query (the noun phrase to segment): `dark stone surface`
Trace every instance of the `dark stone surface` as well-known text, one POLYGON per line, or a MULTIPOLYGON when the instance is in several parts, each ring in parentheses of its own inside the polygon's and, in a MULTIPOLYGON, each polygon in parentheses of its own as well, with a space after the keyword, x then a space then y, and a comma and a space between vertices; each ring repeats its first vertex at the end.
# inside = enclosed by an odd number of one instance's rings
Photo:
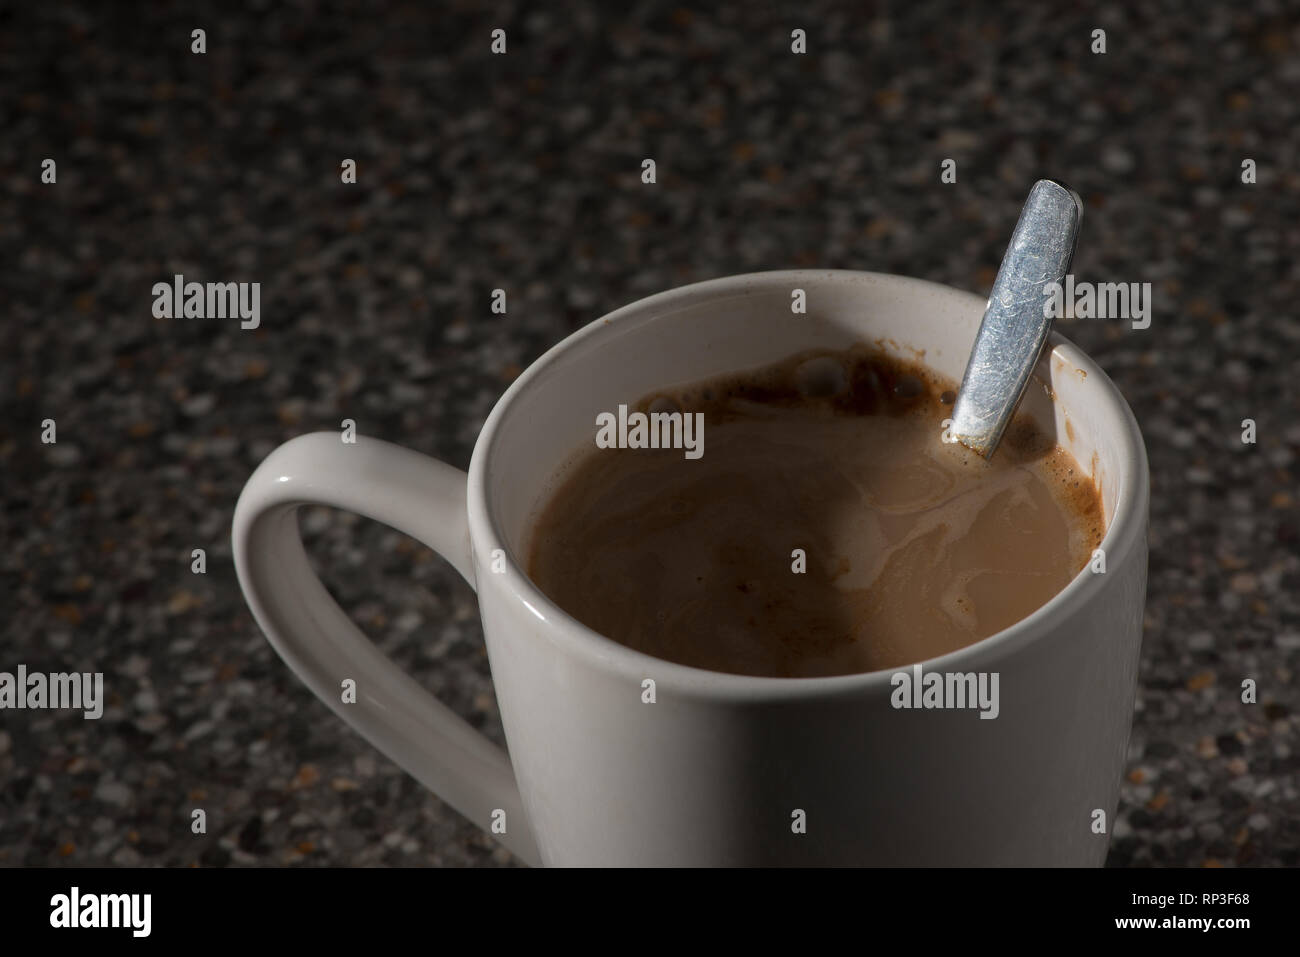
MULTIPOLYGON (((110 704, 98 723, 60 711, 0 713, 0 864, 510 864, 511 857, 336 721, 274 655, 244 607, 230 562, 229 523, 243 480, 280 441, 355 417, 362 431, 465 466, 486 412, 521 368, 576 327, 655 290, 729 273, 807 265, 900 272, 986 293, 1029 183, 1046 174, 1072 183, 1087 206, 1074 272, 1082 279, 1153 283, 1156 307, 1149 330, 1096 319, 1061 324, 1117 382, 1141 422, 1153 464, 1150 582, 1137 716, 1110 864, 1296 864, 1300 629, 1297 384, 1297 27, 1275 7, 1139 2, 1087 12, 1039 3, 998 10, 958 2, 839 6, 813 0, 782 5, 565 4, 564 13, 467 4, 396 4, 354 16, 329 3, 225 5, 40 3, 0 11, 3 317, 0 321, 0 593, 5 611, 0 669, 103 670, 110 704), (194 280, 262 282, 262 326, 243 332, 236 321, 153 319, 151 285, 179 272, 194 280), (508 55, 488 55, 490 30, 508 30, 508 55), (493 287, 508 290, 508 316, 489 312, 493 287), (208 575, 189 573, 194 547, 208 549, 208 575), (208 834, 190 833, 191 808, 207 809, 208 834), (791 29, 808 31, 808 55, 790 53, 791 29), (657 159, 658 184, 640 183, 640 160, 657 159), (208 30, 206 55, 189 52, 192 28, 208 30), (58 445, 39 442, 42 419, 57 420, 58 445), (1257 680, 1260 704, 1242 705, 1238 686, 1257 680), (57 159, 57 185, 40 183, 42 158, 57 159), (357 160, 359 183, 339 183, 343 158, 357 160), (958 183, 939 183, 942 159, 957 159, 958 183), (1107 29, 1108 53, 1088 51, 1093 28, 1107 29), (1258 444, 1241 443, 1241 419, 1258 422, 1258 444), (1239 181, 1246 157, 1258 161, 1258 184, 1239 181)), ((472 593, 453 571, 400 533, 322 509, 303 516, 309 551, 339 602, 401 666, 499 743, 502 735, 472 593)))

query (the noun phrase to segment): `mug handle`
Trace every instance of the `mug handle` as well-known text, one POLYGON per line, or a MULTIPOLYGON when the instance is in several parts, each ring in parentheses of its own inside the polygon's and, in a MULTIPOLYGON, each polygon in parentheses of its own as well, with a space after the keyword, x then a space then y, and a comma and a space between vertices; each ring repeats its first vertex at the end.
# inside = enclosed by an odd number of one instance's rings
POLYGON ((396 666, 370 642, 339 607, 311 569, 299 533, 295 512, 303 505, 325 505, 350 510, 410 535, 439 553, 475 588, 466 503, 467 477, 461 470, 389 442, 357 435, 355 443, 344 443, 339 432, 319 432, 296 437, 274 450, 252 474, 241 493, 234 513, 232 543, 238 581, 255 619, 278 654, 321 700, 362 736, 447 803, 490 834, 494 809, 505 810, 506 833, 492 836, 530 865, 541 863, 508 756, 396 666), (343 681, 355 679, 355 703, 344 703, 343 681))

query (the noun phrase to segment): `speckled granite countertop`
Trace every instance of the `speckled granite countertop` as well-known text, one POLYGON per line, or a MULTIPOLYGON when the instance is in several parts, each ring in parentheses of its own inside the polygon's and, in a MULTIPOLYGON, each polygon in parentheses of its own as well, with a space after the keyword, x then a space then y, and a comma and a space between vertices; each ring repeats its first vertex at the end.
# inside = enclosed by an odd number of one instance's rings
MULTIPOLYGON (((38 4, 0 13, 3 315, 0 331, 0 592, 5 610, 0 668, 104 671, 109 705, 97 723, 68 712, 5 712, 0 719, 0 864, 511 864, 511 857, 346 728, 276 658, 245 609, 230 560, 230 518, 244 479, 278 442, 355 417, 361 431, 467 466, 477 429, 505 385, 548 346, 601 313, 660 289, 729 273, 807 265, 898 272, 987 292, 1028 184, 1043 174, 1071 182, 1088 206, 1074 272, 1101 281, 1151 281, 1157 298, 1149 330, 1110 320, 1061 323, 1127 395, 1147 437, 1152 469, 1150 584, 1136 723, 1110 864, 1299 865, 1300 470, 1298 273, 1300 32, 1294 20, 1209 4, 1137 3, 1086 13, 1027 3, 1013 13, 959 3, 878 4, 866 13, 809 2, 698 8, 640 2, 615 18, 591 2, 553 13, 416 2, 352 17, 326 2, 185 13, 161 4, 38 4), (153 318, 151 285, 178 272, 200 280, 261 281, 262 324, 153 318), (1259 681, 1259 704, 1243 707, 1236 692, 1244 676, 1259 681), (508 316, 489 312, 492 288, 508 289, 508 316), (208 834, 191 834, 189 808, 207 809, 208 834), (508 54, 488 54, 493 28, 508 30, 508 54), (657 160, 658 185, 641 186, 640 160, 657 160), (190 574, 190 552, 207 549, 207 576, 190 574), (340 184, 342 159, 358 161, 358 184, 340 184), (957 160, 957 184, 938 182, 942 159, 957 160), (807 30, 808 54, 789 52, 793 28, 807 30), (1242 445, 1240 421, 1257 420, 1258 444, 1242 445), (38 440, 44 418, 57 420, 57 446, 38 440), (207 29, 207 54, 190 53, 193 28, 207 29), (57 160, 57 184, 40 183, 43 158, 57 160), (1107 53, 1089 52, 1094 28, 1107 29, 1107 53), (1258 183, 1240 182, 1244 158, 1257 160, 1258 183)), ((400 665, 495 741, 503 740, 472 592, 446 564, 398 532, 321 509, 303 516, 309 552, 342 605, 400 665)))

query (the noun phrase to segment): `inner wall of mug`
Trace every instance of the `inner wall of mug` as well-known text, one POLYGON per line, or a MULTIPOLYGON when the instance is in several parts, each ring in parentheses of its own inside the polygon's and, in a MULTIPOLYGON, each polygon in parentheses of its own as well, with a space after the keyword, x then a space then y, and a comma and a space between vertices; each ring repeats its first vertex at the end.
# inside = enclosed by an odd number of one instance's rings
MULTIPOLYGON (((714 280, 672 290, 626 306, 572 335, 525 372, 503 399, 474 454, 487 454, 485 501, 506 552, 526 572, 532 522, 578 459, 595 448, 597 415, 634 403, 649 393, 718 375, 761 367, 808 349, 841 349, 860 342, 872 343, 891 355, 918 360, 959 384, 986 304, 979 296, 918 280, 872 273, 788 271, 714 280), (796 288, 804 291, 806 315, 791 311, 796 288)), ((1119 502, 1125 416, 1112 387, 1098 374, 1088 375, 1080 352, 1054 332, 1019 407, 1070 453, 1100 489, 1107 532, 1119 502)), ((704 455, 708 454, 708 420, 704 424, 704 455)))

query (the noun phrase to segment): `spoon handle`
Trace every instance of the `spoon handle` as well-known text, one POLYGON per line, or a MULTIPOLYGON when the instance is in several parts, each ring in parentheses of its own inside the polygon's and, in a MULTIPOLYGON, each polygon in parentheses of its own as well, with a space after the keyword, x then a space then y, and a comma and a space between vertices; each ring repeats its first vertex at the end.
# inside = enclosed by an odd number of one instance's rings
POLYGON ((1046 315, 1044 289, 1049 283, 1061 283, 1073 260, 1083 204, 1075 192, 1059 182, 1043 179, 1034 184, 1014 230, 1006 253, 999 268, 953 410, 951 436, 986 458, 991 457, 1013 415, 1051 326, 1051 318, 1046 315))

